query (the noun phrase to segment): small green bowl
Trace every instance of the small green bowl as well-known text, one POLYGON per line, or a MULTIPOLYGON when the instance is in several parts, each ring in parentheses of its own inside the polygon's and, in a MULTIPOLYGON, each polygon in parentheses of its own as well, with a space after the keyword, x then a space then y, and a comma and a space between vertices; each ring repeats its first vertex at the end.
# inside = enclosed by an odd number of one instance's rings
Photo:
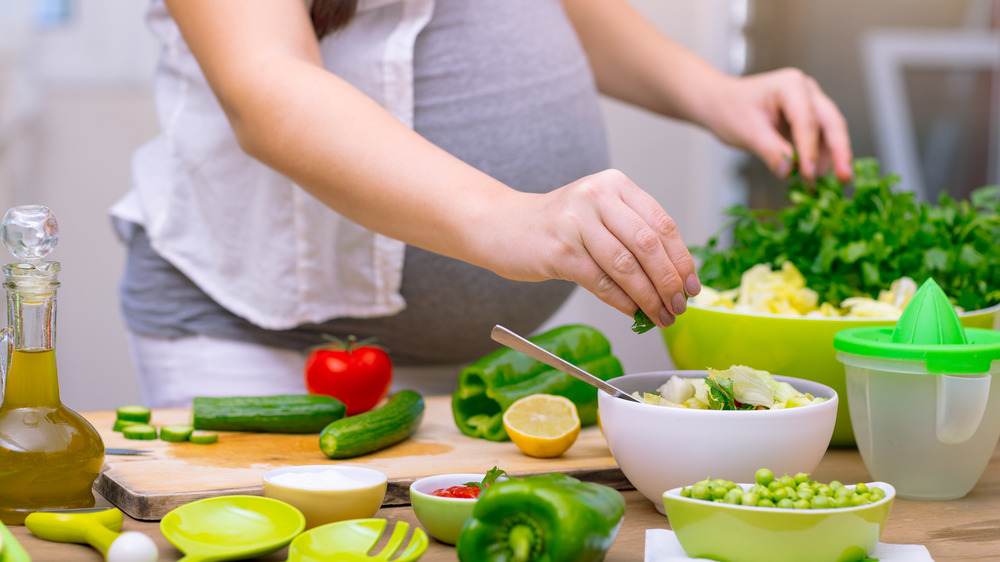
MULTIPOLYGON (((851 562, 865 560, 877 545, 895 497, 895 487, 883 482, 874 482, 865 485, 878 487, 886 491, 886 497, 869 505, 831 509, 794 509, 751 507, 687 498, 680 495, 681 487, 664 492, 663 501, 670 524, 686 554, 693 558, 706 558, 723 561, 758 562, 851 562)), ((740 484, 746 491, 753 484, 740 484)))
POLYGON ((456 544, 462 528, 471 515, 477 499, 439 497, 432 495, 433 491, 470 482, 481 482, 485 474, 465 473, 453 473, 420 478, 412 483, 409 490, 411 504, 418 520, 427 533, 440 542, 451 545, 456 544))

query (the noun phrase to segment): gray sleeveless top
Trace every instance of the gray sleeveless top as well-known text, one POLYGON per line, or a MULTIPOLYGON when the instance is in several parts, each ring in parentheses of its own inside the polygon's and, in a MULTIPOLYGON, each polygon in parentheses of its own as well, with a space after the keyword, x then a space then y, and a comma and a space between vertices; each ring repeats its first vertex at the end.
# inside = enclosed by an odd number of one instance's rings
MULTIPOLYGON (((543 193, 608 167, 608 158, 595 85, 585 56, 558 0, 437 0, 433 17, 415 42, 415 130, 427 139, 466 162, 518 190, 543 193)), ((574 288, 563 280, 531 283, 509 281, 481 268, 410 246, 406 251, 401 292, 408 306, 393 317, 339 318, 280 331, 262 329, 218 305, 172 265, 153 251, 141 228, 133 225, 124 277, 119 290, 126 325, 139 334, 169 338, 197 334, 248 341, 279 348, 302 350, 323 342, 323 335, 373 337, 390 350, 397 365, 454 364, 473 360, 496 348, 489 335, 493 325, 502 324, 525 335, 534 331, 556 311, 574 288)))

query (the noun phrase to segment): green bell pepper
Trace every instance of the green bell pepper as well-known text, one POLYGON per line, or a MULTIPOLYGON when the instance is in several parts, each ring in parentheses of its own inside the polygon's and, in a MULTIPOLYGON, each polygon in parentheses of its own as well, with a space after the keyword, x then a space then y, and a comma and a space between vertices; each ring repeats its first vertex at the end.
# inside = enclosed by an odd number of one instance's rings
POLYGON ((456 547, 460 561, 491 562, 558 562, 562 561, 585 562, 602 560, 616 537, 625 515, 625 500, 621 493, 607 486, 579 480, 562 474, 543 474, 497 482, 483 491, 461 531, 456 547))
MULTIPOLYGON (((592 386, 513 349, 502 348, 484 357, 461 371, 457 389, 452 396, 452 409, 455 422, 463 434, 494 441, 509 440, 502 422, 503 413, 516 400, 532 394, 552 394, 565 396, 575 403, 582 426, 593 425, 597 420, 597 389, 592 386)), ((609 341, 595 328, 584 325, 566 325, 528 339, 534 343, 603 380, 621 376, 623 372, 620 361, 612 354, 609 341)))

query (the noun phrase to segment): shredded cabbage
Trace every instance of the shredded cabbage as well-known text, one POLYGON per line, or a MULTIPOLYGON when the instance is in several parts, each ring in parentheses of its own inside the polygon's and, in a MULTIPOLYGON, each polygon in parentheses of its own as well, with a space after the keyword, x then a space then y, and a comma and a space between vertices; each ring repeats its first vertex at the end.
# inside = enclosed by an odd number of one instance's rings
POLYGON ((696 409, 775 409, 799 407, 826 401, 828 399, 815 397, 808 393, 802 393, 795 389, 791 384, 774 379, 769 372, 740 365, 735 365, 725 370, 707 369, 709 376, 702 378, 672 376, 653 393, 632 393, 636 397, 648 404, 696 409), (725 396, 723 400, 730 403, 719 407, 720 398, 717 393, 713 398, 711 386, 721 389, 732 388, 732 396, 725 396), (716 384, 710 386, 709 379, 716 384))
POLYGON ((791 262, 785 261, 780 270, 773 271, 770 264, 756 264, 742 274, 739 287, 721 292, 704 286, 700 294, 691 299, 700 306, 720 307, 742 312, 800 315, 810 317, 857 317, 898 319, 906 305, 918 289, 916 282, 908 277, 903 277, 892 282, 889 289, 881 291, 877 298, 865 297, 853 297, 845 299, 837 305, 827 302, 818 302, 818 294, 806 286, 805 278, 791 262))

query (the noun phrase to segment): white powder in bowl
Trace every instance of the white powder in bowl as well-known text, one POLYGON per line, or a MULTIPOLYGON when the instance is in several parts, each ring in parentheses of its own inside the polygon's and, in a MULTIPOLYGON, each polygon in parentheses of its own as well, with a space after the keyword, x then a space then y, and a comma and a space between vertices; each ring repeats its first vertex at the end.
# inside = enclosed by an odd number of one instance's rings
POLYGON ((374 484, 370 479, 360 479, 341 471, 335 470, 326 470, 322 471, 300 472, 287 472, 275 475, 268 479, 272 483, 288 487, 315 490, 341 490, 361 488, 370 486, 374 484))

